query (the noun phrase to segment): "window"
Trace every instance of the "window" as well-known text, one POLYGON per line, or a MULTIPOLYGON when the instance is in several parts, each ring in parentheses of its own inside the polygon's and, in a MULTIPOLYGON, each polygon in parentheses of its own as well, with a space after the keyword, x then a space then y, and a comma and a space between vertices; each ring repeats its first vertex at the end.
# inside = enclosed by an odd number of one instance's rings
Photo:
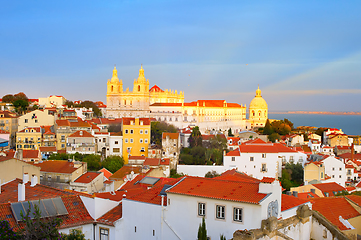
POLYGON ((155 236, 155 230, 153 230, 153 236, 155 236))
POLYGON ((339 178, 342 178, 341 174, 340 176, 339 174, 339 178))
POLYGON ((335 169, 333 166, 332 170, 334 171, 335 169))
POLYGON ((235 161, 235 157, 232 157, 232 161, 235 161))
POLYGON ((140 134, 143 134, 143 130, 140 130, 140 134))
POLYGON ((133 139, 130 139, 130 143, 133 143, 133 139))
POLYGON ((263 153, 262 156, 262 158, 266 158, 266 153, 263 153))
POLYGON ((262 171, 263 172, 267 172, 266 164, 262 164, 261 172, 262 171))
POLYGON ((140 143, 143 143, 143 139, 140 139, 140 143))
POLYGON ((323 178, 323 172, 321 172, 321 178, 323 178))
POLYGON ((104 228, 100 228, 100 240, 109 240, 109 229, 104 228))
POLYGON ((332 174, 332 178, 335 178, 334 174, 333 176, 332 174))
POLYGON ((27 123, 28 123, 28 119, 25 119, 24 122, 27 123))
POLYGON ((125 139, 125 143, 128 143, 128 139, 125 139))
POLYGON ((133 129, 131 129, 130 132, 132 135, 134 133, 133 129))
POLYGON ((233 220, 235 221, 242 222, 242 208, 234 208, 233 211, 233 220))
POLYGON ((148 130, 145 130, 144 133, 147 134, 148 134, 148 130))
POLYGON ((125 133, 128 134, 128 129, 127 130, 126 128, 125 133))
POLYGON ((225 206, 220 205, 216 205, 216 218, 219 219, 225 219, 225 206))
POLYGON ((205 216, 205 214, 206 204, 204 203, 198 203, 198 216, 205 216))
POLYGON ((342 168, 340 166, 339 171, 342 171, 342 168))
POLYGON ((106 138, 103 138, 103 142, 106 142, 106 138))
POLYGON ((113 148, 113 152, 119 153, 120 152, 120 148, 113 148))
POLYGON ((115 141, 115 144, 118 144, 118 141, 115 141))
POLYGON ((148 143, 148 139, 144 139, 144 143, 148 143))
POLYGON ((250 157, 250 161, 254 161, 254 157, 250 157))

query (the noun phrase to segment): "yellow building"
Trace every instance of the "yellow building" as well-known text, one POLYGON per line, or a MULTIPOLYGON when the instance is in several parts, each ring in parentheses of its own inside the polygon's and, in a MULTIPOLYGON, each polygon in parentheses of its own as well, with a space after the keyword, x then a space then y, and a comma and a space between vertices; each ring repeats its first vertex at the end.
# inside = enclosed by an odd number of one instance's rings
POLYGON ((38 102, 40 106, 51 107, 59 107, 63 105, 65 105, 66 100, 63 96, 59 96, 54 95, 47 97, 43 98, 39 98, 39 100, 38 102))
POLYGON ((139 73, 138 79, 134 79, 133 88, 131 92, 128 87, 124 92, 123 89, 123 84, 122 80, 119 80, 116 67, 114 67, 113 72, 112 78, 107 82, 107 117, 112 117, 116 118, 125 117, 140 117, 149 116, 150 112, 149 105, 156 102, 177 103, 184 103, 184 95, 181 91, 178 95, 177 91, 167 90, 163 91, 156 85, 149 90, 149 80, 145 78, 144 74, 144 70, 141 66, 139 73))
POLYGON ((0 111, 0 129, 10 133, 10 136, 9 143, 11 147, 14 146, 16 141, 15 140, 16 133, 18 130, 18 117, 16 114, 9 111, 0 111))
POLYGON ((40 127, 27 127, 22 130, 16 133, 16 149, 33 149, 38 150, 41 145, 41 139, 42 135, 40 127))
POLYGON ((264 127, 266 122, 268 118, 268 106, 266 102, 262 97, 261 95, 261 91, 258 86, 255 98, 252 100, 249 106, 249 121, 252 128, 257 127, 264 127))
POLYGON ((18 126, 18 131, 20 131, 27 127, 32 127, 49 126, 54 125, 55 119, 54 115, 49 114, 49 110, 34 110, 34 111, 27 113, 22 116, 19 117, 18 126))
POLYGON ((123 157, 126 165, 128 161, 129 156, 148 156, 148 146, 150 142, 150 136, 151 126, 149 118, 123 118, 122 126, 123 142, 123 157))
POLYGON ((325 180, 325 166, 321 163, 323 162, 312 162, 310 163, 305 165, 304 168, 304 182, 308 182, 308 183, 314 180, 316 180, 319 182, 325 180))
POLYGON ((345 134, 329 134, 327 140, 327 144, 332 147, 339 146, 348 146, 348 136, 345 134))

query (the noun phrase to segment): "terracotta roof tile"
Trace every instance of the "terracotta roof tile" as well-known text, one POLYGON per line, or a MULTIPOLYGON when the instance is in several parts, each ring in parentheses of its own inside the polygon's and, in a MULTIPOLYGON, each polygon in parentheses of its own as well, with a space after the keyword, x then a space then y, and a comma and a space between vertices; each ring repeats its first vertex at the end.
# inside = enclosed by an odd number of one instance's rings
POLYGON ((344 197, 330 197, 328 198, 316 198, 311 200, 312 204, 312 209, 319 212, 327 219, 335 225, 341 230, 345 230, 350 229, 340 222, 339 217, 340 216, 344 219, 349 219, 360 215, 344 197))
POLYGON ((23 158, 27 159, 28 158, 39 158, 40 156, 40 151, 38 150, 28 150, 24 149, 23 152, 23 158))
POLYGON ((281 211, 283 211, 299 206, 304 204, 309 201, 302 200, 296 197, 290 195, 282 194, 281 199, 281 211))
MULTIPOLYGON (((123 125, 130 125, 131 121, 135 122, 135 118, 123 118, 123 125)), ((150 119, 148 118, 139 118, 139 121, 143 121, 143 125, 150 125, 150 119)))
POLYGON ((30 132, 33 130, 33 132, 39 132, 40 133, 41 132, 41 128, 39 127, 26 127, 20 131, 18 132, 26 132, 27 129, 29 133, 30 132))
POLYGON ((61 126, 70 126, 70 122, 67 120, 56 120, 56 125, 61 126))
POLYGON ((179 137, 179 133, 173 133, 163 132, 162 135, 162 139, 166 139, 168 137, 171 139, 178 139, 179 137))
POLYGON ((89 183, 91 182, 102 173, 99 172, 88 172, 82 175, 73 182, 80 183, 89 183))
POLYGON ((237 149, 232 151, 231 151, 226 154, 226 156, 240 156, 240 154, 239 149, 237 149))
POLYGON ((141 172, 141 167, 124 166, 121 168, 110 177, 110 179, 119 180, 123 180, 123 179, 126 175, 131 174, 132 170, 133 171, 135 175, 136 174, 141 172))
POLYGON ((329 182, 331 183, 326 183, 312 184, 313 186, 317 188, 325 195, 326 191, 329 195, 330 196, 334 196, 334 194, 333 192, 345 191, 346 189, 340 185, 334 182, 329 182))
POLYGON ((114 226, 114 222, 121 218, 122 218, 122 203, 118 203, 120 204, 106 213, 101 217, 97 219, 97 222, 107 225, 109 225, 114 226))
POLYGON ((215 179, 202 178, 185 176, 179 183, 166 192, 172 193, 193 196, 233 201, 250 203, 254 204, 258 204, 267 194, 259 193, 259 183, 232 181, 215 179))
POLYGON ((317 198, 319 197, 319 196, 311 192, 306 192, 302 193, 298 193, 298 198, 301 199, 317 198))
POLYGON ((275 178, 267 177, 263 177, 261 181, 263 183, 273 183, 275 180, 275 178))
POLYGON ((108 177, 112 176, 112 174, 109 170, 105 169, 107 168, 103 168, 99 170, 99 172, 103 172, 104 176, 108 179, 110 178, 108 177))
POLYGON ((156 85, 155 85, 149 89, 149 92, 165 92, 163 90, 156 85))
POLYGON ((77 137, 90 138, 94 138, 94 136, 90 133, 84 130, 79 130, 74 133, 68 136, 68 138, 71 137, 77 137))
POLYGON ((143 166, 156 166, 165 165, 169 165, 170 161, 170 159, 168 158, 163 159, 159 158, 146 158, 144 162, 143 161, 143 166))
POLYGON ((48 146, 42 146, 44 147, 40 147, 40 152, 57 152, 57 151, 56 147, 48 146))
POLYGON ((68 174, 72 173, 78 169, 74 167, 74 163, 73 162, 69 162, 65 160, 46 160, 48 161, 44 161, 41 163, 35 165, 41 167, 41 171, 44 172, 65 173, 69 173, 68 174))
POLYGON ((359 206, 361 207, 361 196, 353 195, 349 195, 345 196, 345 197, 355 203, 359 206))

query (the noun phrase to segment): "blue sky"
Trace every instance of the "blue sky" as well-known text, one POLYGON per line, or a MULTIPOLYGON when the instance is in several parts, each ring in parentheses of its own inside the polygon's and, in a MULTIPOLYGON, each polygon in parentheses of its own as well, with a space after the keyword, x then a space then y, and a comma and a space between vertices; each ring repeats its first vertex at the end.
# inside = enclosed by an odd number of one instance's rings
POLYGON ((200 1, 108 1, 2 1, 0 11, 0 97, 10 93, 24 92, 31 98, 45 97, 51 95, 61 95, 70 100, 106 101, 106 81, 111 77, 113 66, 117 66, 119 78, 123 80, 124 88, 132 88, 134 78, 138 78, 138 71, 142 63, 151 86, 155 84, 164 89, 184 91, 186 101, 201 99, 224 99, 230 102, 249 105, 259 84, 270 110, 361 111, 361 30, 360 1, 200 1))

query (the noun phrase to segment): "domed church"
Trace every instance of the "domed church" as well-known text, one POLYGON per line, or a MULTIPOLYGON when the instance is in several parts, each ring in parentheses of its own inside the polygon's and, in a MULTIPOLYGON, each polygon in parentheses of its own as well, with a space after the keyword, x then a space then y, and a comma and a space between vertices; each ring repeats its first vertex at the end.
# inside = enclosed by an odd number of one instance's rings
POLYGON ((258 89, 256 91, 256 95, 251 102, 249 106, 249 122, 251 126, 251 128, 264 127, 266 122, 268 118, 268 106, 266 102, 262 97, 261 95, 261 91, 258 85, 258 89))

